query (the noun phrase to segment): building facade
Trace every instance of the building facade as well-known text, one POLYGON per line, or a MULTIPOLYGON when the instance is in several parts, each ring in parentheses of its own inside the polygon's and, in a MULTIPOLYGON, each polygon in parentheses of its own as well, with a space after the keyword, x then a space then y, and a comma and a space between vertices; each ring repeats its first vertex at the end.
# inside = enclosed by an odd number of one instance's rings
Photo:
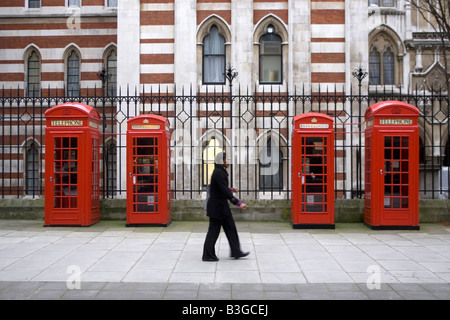
MULTIPOLYGON (((230 149, 236 166, 232 176, 254 198, 289 198, 291 120, 300 109, 294 106, 291 99, 279 100, 274 104, 261 99, 234 107, 235 98, 274 95, 289 97, 293 94, 339 96, 351 95, 359 91, 368 96, 388 91, 394 96, 417 90, 427 95, 445 93, 445 72, 442 47, 433 30, 405 0, 150 0, 6 0, 0 2, 0 83, 3 97, 64 97, 75 100, 80 97, 161 96, 161 91, 167 97, 195 95, 198 102, 191 108, 185 100, 167 99, 158 104, 158 112, 170 118, 173 132, 172 188, 183 189, 188 183, 190 192, 179 197, 202 198, 210 170, 212 155, 223 149, 230 149), (260 175, 269 152, 279 155, 279 169, 268 178, 260 175), (234 98, 220 100, 217 105, 197 97, 209 95, 234 98), (359 67, 368 72, 368 77, 358 79, 353 74, 359 67), (241 134, 253 141, 251 152, 241 140, 241 134), (238 73, 231 84, 227 76, 227 68, 238 73), (240 168, 253 172, 241 180, 240 168), (190 152, 186 159, 183 148, 189 148, 190 152), (245 126, 240 126, 237 119, 244 119, 245 126), (266 148, 274 142, 277 149, 266 148)), ((13 145, 3 154, 17 154, 3 160, 11 169, 4 174, 3 188, 17 187, 21 196, 27 195, 27 185, 43 187, 43 126, 36 126, 32 134, 19 126, 34 117, 35 113, 18 111, 17 127, 5 127, 13 145)), ((155 112, 152 98, 117 103, 107 99, 103 149, 103 189, 111 188, 112 192, 125 189, 126 171, 120 169, 120 159, 125 159, 125 119, 146 112, 155 112)), ((345 100, 335 100, 325 111, 343 122, 358 123, 337 129, 336 173, 338 197, 352 197, 350 190, 358 173, 353 163, 362 157, 361 126, 368 101, 359 102, 359 108, 353 108, 345 100), (359 152, 351 152, 356 145, 359 152)), ((417 106, 423 114, 431 112, 436 121, 427 121, 425 115, 421 124, 422 164, 433 164, 432 176, 441 177, 442 166, 448 166, 448 106, 445 101, 436 106, 425 103, 417 106)), ((4 122, 13 113, 12 102, 4 106, 4 122)), ((310 102, 309 109, 324 112, 323 104, 310 102)), ((13 105, 19 109, 27 103, 25 98, 13 105)), ((45 107, 50 107, 53 102, 47 99, 45 107)), ((442 186, 442 179, 432 183, 442 186)))

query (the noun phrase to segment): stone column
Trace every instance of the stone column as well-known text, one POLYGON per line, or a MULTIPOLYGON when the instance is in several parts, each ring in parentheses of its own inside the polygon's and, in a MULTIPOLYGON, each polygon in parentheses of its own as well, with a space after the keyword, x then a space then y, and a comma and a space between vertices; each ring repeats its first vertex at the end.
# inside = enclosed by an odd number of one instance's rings
POLYGON ((309 90, 311 79, 311 28, 310 17, 311 9, 309 0, 289 0, 289 52, 289 73, 288 86, 289 92, 294 92, 295 87, 297 87, 297 93, 301 91, 304 83, 305 89, 309 90))
MULTIPOLYGON (((126 95, 128 90, 130 95, 139 94, 140 72, 140 0, 122 0, 118 2, 117 33, 117 49, 118 53, 117 62, 117 82, 118 94, 126 95)), ((130 118, 136 115, 139 105, 132 102, 128 104, 123 102, 117 104, 117 114, 115 118, 120 122, 117 125, 117 133, 122 133, 117 136, 117 146, 119 149, 117 153, 119 158, 121 167, 120 174, 120 190, 126 190, 126 184, 128 173, 126 169, 126 138, 127 122, 125 116, 130 118)), ((118 198, 126 198, 126 193, 118 194, 118 198)))

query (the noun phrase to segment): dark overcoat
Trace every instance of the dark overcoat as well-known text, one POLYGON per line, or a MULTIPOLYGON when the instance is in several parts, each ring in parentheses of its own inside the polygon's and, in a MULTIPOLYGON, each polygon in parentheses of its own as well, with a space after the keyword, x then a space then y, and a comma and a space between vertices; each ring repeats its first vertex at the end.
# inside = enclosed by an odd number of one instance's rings
POLYGON ((210 190, 210 196, 207 203, 207 216, 213 218, 222 219, 227 217, 231 215, 231 211, 228 202, 228 200, 235 205, 239 204, 239 200, 234 196, 229 187, 228 177, 228 173, 224 167, 217 163, 211 177, 210 190))

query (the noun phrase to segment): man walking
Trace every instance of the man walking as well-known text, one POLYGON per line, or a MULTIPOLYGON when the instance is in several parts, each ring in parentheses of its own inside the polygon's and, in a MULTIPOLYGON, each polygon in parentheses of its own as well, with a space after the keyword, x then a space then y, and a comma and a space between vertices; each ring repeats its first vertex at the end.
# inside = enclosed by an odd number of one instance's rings
POLYGON ((210 191, 210 196, 207 203, 207 215, 210 220, 208 231, 205 240, 202 261, 217 261, 219 260, 215 253, 215 244, 219 236, 221 227, 223 228, 229 243, 231 251, 231 256, 236 259, 247 256, 250 252, 242 252, 240 248, 240 243, 236 227, 228 202, 228 200, 235 205, 239 206, 243 210, 247 210, 247 205, 238 200, 233 194, 237 189, 228 187, 228 174, 226 170, 229 166, 226 158, 226 154, 221 152, 215 158, 215 168, 211 176, 210 191))

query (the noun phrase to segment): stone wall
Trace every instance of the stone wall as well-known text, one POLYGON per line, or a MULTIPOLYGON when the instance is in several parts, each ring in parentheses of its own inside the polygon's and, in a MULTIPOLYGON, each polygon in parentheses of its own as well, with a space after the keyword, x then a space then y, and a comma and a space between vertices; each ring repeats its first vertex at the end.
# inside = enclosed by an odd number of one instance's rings
MULTIPOLYGON (((272 221, 289 222, 291 209, 289 200, 248 200, 249 209, 245 211, 232 206, 232 211, 236 221, 272 221)), ((44 218, 44 199, 0 199, 0 219, 27 219, 38 220, 44 218)), ((446 199, 421 199, 419 202, 419 217, 420 223, 450 222, 450 200, 446 199)), ((204 201, 200 200, 172 200, 172 217, 173 221, 206 221, 207 219, 204 209, 204 201)), ((363 222, 364 218, 364 199, 354 199, 350 200, 335 200, 335 222, 340 223, 354 223, 363 222)), ((100 220, 126 220, 126 200, 122 199, 102 199, 100 205, 100 220)))

